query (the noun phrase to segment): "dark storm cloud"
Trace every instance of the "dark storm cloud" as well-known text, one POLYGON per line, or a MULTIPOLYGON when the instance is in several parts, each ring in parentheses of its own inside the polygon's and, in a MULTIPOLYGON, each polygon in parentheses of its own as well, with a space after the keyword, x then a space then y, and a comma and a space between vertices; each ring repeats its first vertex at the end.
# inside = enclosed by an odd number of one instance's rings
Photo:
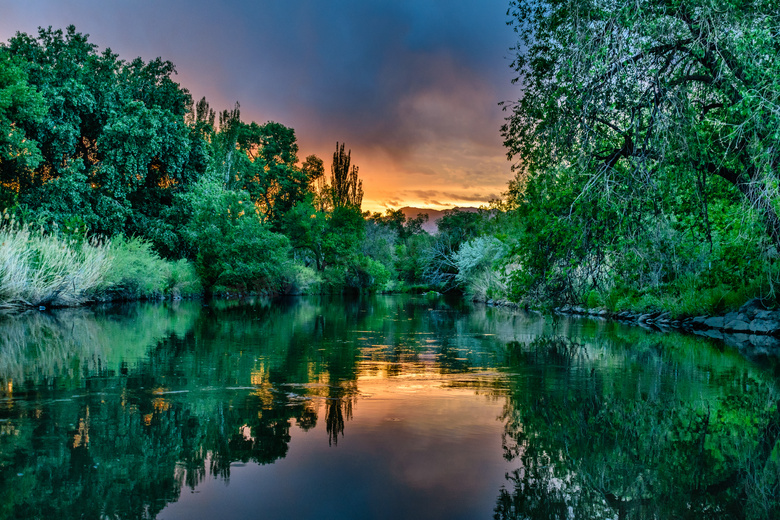
MULTIPOLYGON (((514 95, 507 58, 513 40, 511 30, 505 26, 506 1, 400 0, 385 1, 345 0, 320 1, 308 0, 213 1, 189 0, 107 2, 103 0, 30 0, 15 3, 6 0, 0 24, 0 39, 6 40, 18 30, 33 33, 38 25, 60 27, 73 24, 101 47, 110 47, 124 59, 162 57, 176 63, 179 81, 198 98, 205 95, 215 110, 225 109, 240 101, 243 120, 275 120, 297 129, 303 155, 314 152, 327 159, 338 139, 353 150, 353 157, 375 155, 398 165, 396 170, 465 184, 459 165, 471 170, 486 169, 484 162, 503 155, 498 130, 503 118, 497 103, 514 95), (443 169, 438 165, 446 160, 450 166, 443 169)), ((500 174, 507 178, 508 166, 500 174)))

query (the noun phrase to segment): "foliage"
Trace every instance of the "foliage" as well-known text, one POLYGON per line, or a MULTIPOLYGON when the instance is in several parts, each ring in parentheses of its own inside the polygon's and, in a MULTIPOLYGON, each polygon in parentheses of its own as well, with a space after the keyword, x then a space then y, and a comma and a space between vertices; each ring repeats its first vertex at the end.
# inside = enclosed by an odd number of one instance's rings
POLYGON ((346 207, 360 209, 363 196, 362 182, 358 178, 358 167, 353 164, 350 170, 351 154, 351 150, 344 154, 344 142, 340 147, 337 141, 331 168, 331 199, 334 209, 346 207))
POLYGON ((396 254, 395 245, 399 238, 396 231, 389 227, 368 220, 365 225, 365 237, 361 244, 361 253, 363 257, 368 258, 381 263, 388 272, 393 272, 396 259, 396 254))
MULTIPOLYGON (((41 150, 38 145, 24 129, 18 126, 15 122, 25 120, 37 124, 41 123, 46 111, 45 101, 35 87, 29 85, 26 70, 10 54, 5 48, 0 46, 0 171, 5 179, 4 172, 20 168, 36 168, 42 160, 41 150)), ((4 181, 0 193, 0 203, 8 206, 16 203, 13 190, 14 186, 4 181)))
POLYGON ((761 296, 773 295, 776 278, 771 278, 780 242, 780 221, 777 216, 779 154, 776 144, 780 113, 774 109, 780 100, 780 64, 776 34, 779 14, 770 1, 736 1, 719 6, 706 2, 646 1, 608 6, 597 0, 511 2, 509 13, 519 39, 513 66, 523 90, 519 101, 505 105, 509 115, 502 131, 510 157, 518 158, 515 178, 509 186, 507 207, 520 222, 509 262, 517 265, 508 278, 512 298, 536 301, 581 301, 594 289, 603 301, 615 301, 610 296, 621 283, 636 292, 674 292, 679 281, 696 277, 695 290, 710 290, 722 285, 735 288, 748 282, 761 296))
POLYGON ((236 288, 243 291, 278 290, 283 282, 289 251, 289 241, 285 236, 274 233, 261 220, 254 205, 246 192, 238 192, 224 189, 220 180, 204 176, 184 198, 192 210, 192 216, 184 232, 196 254, 195 267, 207 290, 219 286, 226 288, 236 288))
POLYGON ((2 49, 0 61, 5 84, 11 76, 13 94, 11 106, 3 109, 15 128, 12 138, 23 137, 26 151, 21 157, 25 160, 3 160, 0 175, 6 203, 11 200, 35 210, 40 220, 61 224, 74 217, 81 218, 91 232, 109 236, 119 233, 143 236, 163 244, 171 241, 162 235, 173 227, 166 222, 163 209, 170 205, 174 194, 183 190, 200 174, 205 164, 201 157, 192 153, 201 137, 191 132, 183 119, 191 103, 190 94, 173 81, 174 65, 158 59, 146 63, 139 59, 126 63, 108 50, 98 53, 95 45, 71 26, 65 30, 40 29, 37 37, 17 33, 2 49), (24 103, 25 109, 20 111, 17 103, 24 103))
POLYGON ((395 265, 399 280, 404 283, 406 287, 419 287, 426 286, 425 277, 426 262, 429 249, 432 246, 434 238, 426 233, 412 235, 404 241, 396 245, 396 263, 395 265))
POLYGON ((458 271, 455 280, 458 284, 464 287, 467 295, 473 299, 482 300, 504 297, 506 289, 497 266, 507 253, 507 249, 503 242, 492 236, 480 236, 462 244, 458 251, 453 254, 453 259, 458 271))
POLYGON ((119 236, 110 241, 51 233, 16 223, 12 218, 6 218, 0 227, 0 307, 10 308, 24 306, 62 307, 79 305, 87 302, 126 299, 158 298, 167 295, 180 296, 193 296, 200 293, 200 285, 190 263, 183 260, 174 263, 163 260, 154 252, 150 243, 137 238, 129 240, 119 236))
POLYGON ((102 283, 102 287, 95 298, 102 301, 109 300, 159 299, 168 296, 176 298, 199 296, 202 292, 202 288, 192 263, 186 260, 170 261, 164 260, 155 252, 151 243, 138 238, 126 238, 122 236, 116 236, 108 243, 109 268, 102 283))
POLYGON ((448 210, 438 222, 438 231, 431 244, 425 251, 423 277, 426 283, 438 290, 446 291, 455 288, 457 284, 458 266, 456 256, 462 244, 485 233, 489 216, 483 212, 471 212, 455 210, 448 210))
POLYGON ((66 306, 77 305, 92 299, 104 284, 111 267, 111 261, 108 245, 98 240, 82 241, 71 241, 49 235, 25 225, 20 225, 11 219, 0 223, 0 303, 1 307, 30 306, 66 306))
POLYGON ((303 294, 319 294, 323 292, 323 278, 321 273, 310 267, 297 263, 293 263, 287 276, 288 286, 285 293, 294 295, 303 294))

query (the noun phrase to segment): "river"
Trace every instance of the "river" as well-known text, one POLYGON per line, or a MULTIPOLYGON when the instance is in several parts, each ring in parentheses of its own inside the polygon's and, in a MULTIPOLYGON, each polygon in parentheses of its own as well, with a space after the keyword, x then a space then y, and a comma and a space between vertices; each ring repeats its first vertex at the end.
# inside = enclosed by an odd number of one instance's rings
POLYGON ((0 518, 353 519, 777 518, 780 513, 780 429, 777 358, 750 359, 716 341, 673 332, 661 333, 594 319, 559 318, 424 296, 365 296, 357 298, 305 297, 277 300, 145 303, 0 316, 0 518))

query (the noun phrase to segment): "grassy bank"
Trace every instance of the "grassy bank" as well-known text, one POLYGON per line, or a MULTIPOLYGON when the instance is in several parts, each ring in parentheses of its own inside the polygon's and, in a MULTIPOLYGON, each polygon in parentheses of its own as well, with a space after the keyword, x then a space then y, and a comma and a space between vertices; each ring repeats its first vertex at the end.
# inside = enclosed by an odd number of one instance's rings
POLYGON ((128 299, 151 299, 165 297, 186 297, 201 293, 201 285, 193 266, 186 261, 170 262, 162 259, 154 252, 149 244, 140 239, 127 239, 120 237, 109 240, 80 237, 71 237, 45 232, 27 225, 21 225, 6 217, 0 227, 0 308, 13 308, 29 306, 64 307, 80 305, 89 302, 128 299))

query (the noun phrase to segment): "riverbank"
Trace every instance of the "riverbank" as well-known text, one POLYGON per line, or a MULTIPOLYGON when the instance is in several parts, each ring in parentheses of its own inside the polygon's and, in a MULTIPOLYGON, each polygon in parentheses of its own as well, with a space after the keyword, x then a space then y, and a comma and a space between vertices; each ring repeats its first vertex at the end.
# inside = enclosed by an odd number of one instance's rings
MULTIPOLYGON (((557 315, 599 320, 612 320, 625 324, 639 326, 649 330, 664 332, 676 330, 720 340, 726 344, 737 349, 749 358, 780 355, 780 309, 766 308, 761 299, 756 298, 748 301, 737 310, 723 315, 704 315, 679 319, 672 319, 669 312, 661 311, 646 313, 640 313, 629 311, 611 312, 601 308, 591 308, 569 305, 553 308, 552 312, 557 315)), ((491 300, 481 302, 487 305, 514 308, 522 308, 518 304, 504 300, 491 300)))
POLYGON ((190 297, 202 293, 202 285, 193 264, 185 260, 172 261, 161 258, 153 249, 150 243, 141 239, 118 236, 110 240, 71 234, 47 232, 40 228, 17 224, 12 218, 4 216, 0 226, 0 309, 10 310, 32 308, 73 307, 96 302, 190 297))
POLYGON ((589 309, 579 306, 566 306, 555 308, 553 312, 560 315, 588 317, 600 319, 610 319, 662 332, 675 329, 703 336, 721 340, 751 357, 759 355, 780 355, 780 310, 767 308, 759 298, 747 302, 737 310, 723 315, 705 315, 680 319, 671 319, 668 312, 639 313, 628 311, 611 313, 603 309, 589 309))

